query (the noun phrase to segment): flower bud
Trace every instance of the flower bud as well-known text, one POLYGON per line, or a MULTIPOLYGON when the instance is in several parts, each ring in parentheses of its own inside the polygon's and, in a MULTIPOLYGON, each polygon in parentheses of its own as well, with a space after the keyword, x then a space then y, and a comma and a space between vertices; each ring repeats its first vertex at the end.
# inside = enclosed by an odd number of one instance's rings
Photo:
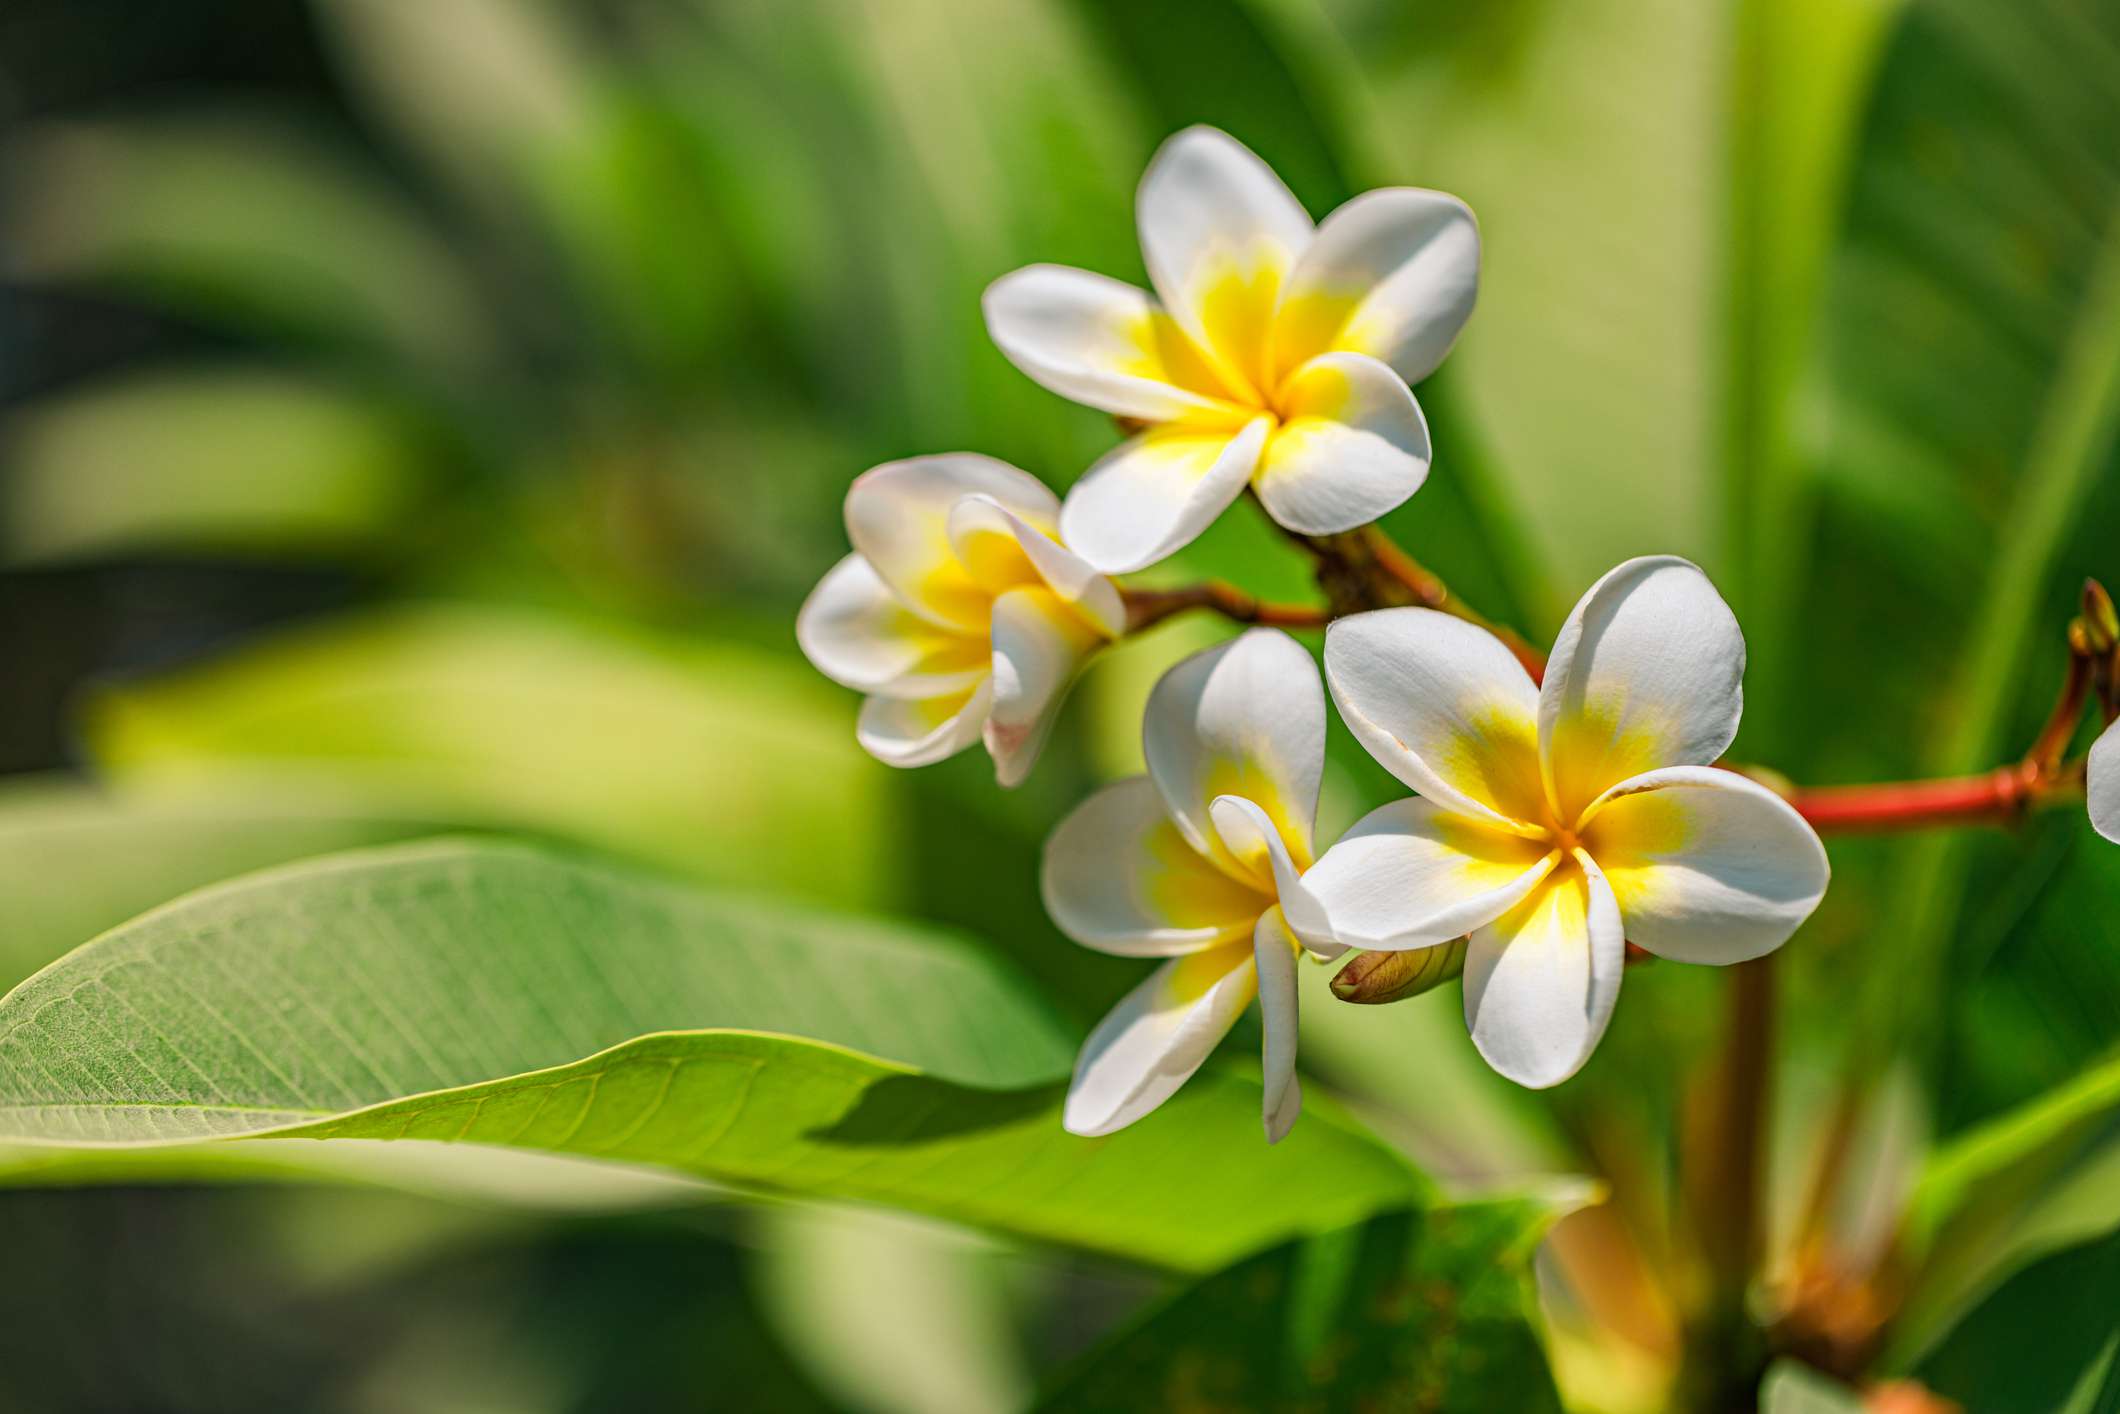
POLYGON ((2114 601, 2101 584, 2094 580, 2086 580, 2083 588, 2081 621, 2084 626, 2088 646, 2093 656, 2103 656, 2113 652, 2120 643, 2120 614, 2116 614, 2114 601))
POLYGON ((1386 1004, 1416 996, 1461 975, 1468 943, 1462 938, 1446 944, 1405 951, 1379 951, 1358 953, 1342 968, 1329 985, 1339 1000, 1365 1005, 1386 1004))

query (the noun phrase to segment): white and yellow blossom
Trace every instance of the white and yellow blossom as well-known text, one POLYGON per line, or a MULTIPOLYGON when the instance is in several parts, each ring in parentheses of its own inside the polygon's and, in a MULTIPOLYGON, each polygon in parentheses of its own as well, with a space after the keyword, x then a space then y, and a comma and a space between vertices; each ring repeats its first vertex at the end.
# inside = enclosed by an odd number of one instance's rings
POLYGON ((1294 1070, 1297 1017, 1294 964, 1306 939, 1327 957, 1342 950, 1323 940, 1321 916, 1298 880, 1312 861, 1312 829, 1322 771, 1326 723, 1324 695, 1308 651, 1277 630, 1255 629, 1173 666, 1151 692, 1142 729, 1147 773, 1106 787, 1080 805, 1055 829, 1044 854, 1043 889, 1047 910, 1064 933, 1086 946, 1121 956, 1169 958, 1117 1006, 1084 1043, 1064 1110, 1065 1128, 1080 1135, 1108 1134, 1148 1114, 1184 1084, 1254 998, 1260 998, 1264 1033, 1264 1123, 1270 1141, 1284 1137, 1301 1107, 1294 1070))
POLYGON ((1437 367, 1469 317, 1476 293, 1480 243, 1472 213, 1455 197, 1418 189, 1378 189, 1353 198, 1315 228, 1301 205, 1259 157, 1217 129, 1192 128, 1166 141, 1142 179, 1137 201, 1138 232, 1155 296, 1097 274, 1051 265, 1032 266, 999 279, 984 296, 987 327, 998 346, 1022 370, 1054 393, 1149 426, 1094 465, 1068 493, 1061 523, 1064 539, 1097 568, 1115 574, 1147 567, 1198 536, 1250 484, 1278 523, 1302 534, 1334 534, 1364 524, 1408 499, 1427 477, 1431 449, 1424 416, 1408 387, 1437 367))
POLYGON ((1680 558, 1631 560, 1604 576, 1576 606, 1557 640, 1542 687, 1491 634, 1435 610, 1390 608, 1337 621, 1327 635, 1326 674, 1344 720, 1376 759, 1418 794, 1367 815, 1304 878, 1335 939, 1359 949, 1420 949, 1470 934, 1464 977, 1464 1012, 1475 1044, 1494 1069, 1528 1087, 1550 1087, 1576 1073, 1605 1031, 1620 986, 1626 941, 1675 961, 1724 964, 1756 958, 1781 945, 1822 899, 1830 869, 1813 829, 1773 791, 1713 765, 1738 730, 1745 648, 1736 620, 1703 574, 1680 558))
POLYGON ((2108 840, 2120 843, 2120 721, 2107 726, 2089 753, 2087 768, 2087 802, 2090 817, 2095 829, 2108 840))
POLYGON ((946 454, 883 464, 858 477, 845 500, 845 521, 854 551, 831 570, 807 599, 797 621, 797 638, 810 661, 832 679, 869 695, 859 718, 858 739, 871 754, 893 766, 919 766, 942 760, 983 738, 1001 785, 1015 785, 1029 772, 1072 679, 1091 653, 1124 630, 1125 611, 1117 587, 1054 539, 1058 499, 1034 477, 1006 463, 973 454, 946 454))

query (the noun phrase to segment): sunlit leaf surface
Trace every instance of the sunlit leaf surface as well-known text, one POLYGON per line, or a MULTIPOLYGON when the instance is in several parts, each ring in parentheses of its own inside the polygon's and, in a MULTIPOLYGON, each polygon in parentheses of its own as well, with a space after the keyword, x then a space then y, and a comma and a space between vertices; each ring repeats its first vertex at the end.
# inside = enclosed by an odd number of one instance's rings
POLYGON ((888 1203, 1008 1232, 1186 1269, 1211 1265, 1292 1231, 1315 1230, 1425 1196, 1425 1182, 1383 1147, 1320 1112, 1280 1147, 1263 1146, 1255 1083, 1202 1076, 1151 1121, 1101 1141, 1066 1135, 1058 1119, 1072 1045, 1041 1005, 977 952, 903 928, 706 895, 515 847, 441 842, 342 855, 257 875, 153 913, 54 964, 0 1001, 0 1138, 70 1145, 136 1144, 245 1136, 445 1139, 652 1164, 744 1187, 888 1203), (1322 1196, 1298 1206, 1281 1201, 1292 1190, 1322 1196))

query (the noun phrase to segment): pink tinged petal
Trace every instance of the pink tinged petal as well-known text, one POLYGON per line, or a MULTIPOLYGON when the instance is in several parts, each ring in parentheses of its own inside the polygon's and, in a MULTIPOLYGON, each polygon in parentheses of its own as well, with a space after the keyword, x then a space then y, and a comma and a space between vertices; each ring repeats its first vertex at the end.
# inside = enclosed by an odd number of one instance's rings
POLYGON ((1699 568, 1675 556, 1632 559, 1609 572, 1578 602, 1556 640, 1539 697, 1539 736, 1542 770, 1560 819, 1573 822, 1598 794, 1632 776, 1662 767, 1712 764, 1734 739, 1741 715, 1745 644, 1735 617, 1699 568))
POLYGON ((1026 472, 990 457, 956 452, 877 465, 857 478, 846 497, 845 516, 852 547, 869 561, 883 581, 909 608, 939 625, 984 632, 994 586, 980 583, 959 559, 951 540, 949 518, 956 505, 967 496, 984 496, 1041 530, 1050 531, 1058 521, 1058 502, 1051 491, 1026 472))
POLYGON ((1583 847, 1597 860, 1617 898, 1628 939, 1648 951, 1677 961, 1723 965, 1759 957, 1779 947, 1816 908, 1829 884, 1830 868, 1823 845, 1810 825, 1774 791, 1732 772, 1697 766, 1648 771, 1613 788, 1587 812, 1582 833, 1583 847))
POLYGON ((1025 575, 1042 582, 1072 607, 1099 633, 1114 638, 1125 632, 1125 605, 1115 584, 1045 532, 983 494, 963 499, 950 511, 948 531, 955 554, 975 579, 993 582, 997 591, 1026 583, 1025 575))
POLYGON ((984 679, 970 692, 919 700, 895 699, 873 695, 864 702, 857 724, 857 740, 873 757, 896 767, 919 767, 942 761, 978 741, 990 707, 993 683, 984 679))
POLYGON ((1464 1014, 1476 1048, 1497 1072, 1529 1088, 1547 1088, 1566 1080, 1582 1067, 1607 1027, 1617 996, 1624 962, 1624 942, 1617 903, 1597 866, 1579 851, 1573 860, 1504 917, 1472 934, 1464 968, 1464 1014))
POLYGON ((1151 281, 1165 308, 1210 359, 1223 378, 1259 399, 1271 388, 1270 346, 1273 318, 1289 275, 1311 238, 1312 224, 1305 210, 1267 165, 1233 138, 1215 129, 1196 126, 1165 141, 1144 176, 1137 197, 1137 226, 1151 281))
POLYGON ((1250 938, 1259 914, 1273 903, 1269 893, 1234 879, 1198 854, 1170 820, 1152 783, 1143 775, 1102 788, 1076 807, 1047 838, 1040 884, 1047 913, 1064 934, 1087 947, 1122 956, 1175 956, 1250 938))
POLYGON ((1377 360, 1355 353, 1328 353, 1303 365, 1284 384, 1278 398, 1283 421, 1269 439, 1253 481, 1265 510, 1283 527, 1310 535, 1336 534, 1370 522, 1408 500, 1425 482, 1431 459, 1429 435, 1424 416, 1407 387, 1392 370, 1377 360))
POLYGON ((1158 422, 1231 414, 1226 388, 1182 329, 1143 291, 1104 276, 1060 266, 1036 265, 1005 275, 987 288, 982 304, 990 337, 1013 364, 1047 389, 1069 399, 1117 415, 1158 422))
POLYGON ((1079 1057, 1064 1108, 1063 1127, 1076 1135, 1095 1136, 1115 1132, 1154 1110, 1189 1078, 1248 1006, 1256 991, 1253 944, 1249 938, 1168 961, 1117 1005, 1089 1036, 1079 1057))
POLYGON ((1211 810, 1217 796, 1236 795, 1260 808, 1272 825, 1271 834, 1307 868, 1322 770, 1326 723, 1323 691, 1308 651, 1278 629, 1250 629, 1237 638, 1188 657, 1167 671, 1150 693, 1143 721, 1143 748, 1148 772, 1175 823, 1198 852, 1238 879, 1266 886, 1272 879, 1232 853, 1223 842, 1211 810))
POLYGON ((1270 908, 1259 918, 1254 936, 1254 958, 1263 1032, 1262 1059, 1263 1082, 1262 1117, 1268 1143, 1278 1143, 1288 1133, 1300 1111, 1300 1087, 1295 1071, 1298 1041, 1298 998, 1296 972, 1297 941, 1278 908, 1270 908))
POLYGON ((1321 353, 1337 350, 1366 354, 1388 364, 1404 382, 1419 382, 1440 364, 1471 315, 1477 291, 1480 259, 1479 231, 1471 210, 1455 197, 1426 189, 1396 188, 1363 192, 1327 216, 1293 272, 1275 322, 1275 353, 1284 372, 1321 353))
POLYGON ((992 703, 983 734, 1001 786, 1015 786, 1028 774, 1057 716, 1065 694, 1088 657, 1105 639, 1052 590, 1041 586, 1010 590, 994 600, 991 625, 992 703))
POLYGON ((1438 611, 1398 607, 1335 620, 1327 632, 1324 672, 1344 720, 1373 757, 1409 787, 1447 810, 1511 831, 1543 836, 1537 825, 1546 815, 1536 747, 1538 691, 1521 664, 1493 634, 1438 611))
POLYGON ((1330 936, 1347 945, 1366 950, 1409 950, 1450 942, 1492 922, 1522 902, 1559 864, 1561 853, 1547 844, 1497 829, 1484 820, 1448 812, 1428 800, 1409 798, 1380 807, 1355 824, 1302 879, 1324 914, 1330 936))
POLYGON ((2091 750, 2088 761, 2087 801, 2090 817, 2095 829, 2108 840, 2120 842, 2120 722, 2107 727, 2091 750))
POLYGON ((1182 425, 1149 431, 1123 443, 1091 466, 1069 491, 1060 518, 1060 540, 1092 566, 1106 574, 1127 573, 1147 567, 1189 544, 1239 497, 1252 476, 1273 423, 1262 416, 1235 430, 1200 430, 1182 425))
POLYGON ((822 673, 847 687, 888 697, 922 698, 968 691, 990 672, 991 654, 985 637, 948 631, 908 611, 860 555, 849 555, 830 571, 804 603, 795 629, 802 651, 822 673))
MULTIPOLYGON (((1210 817, 1216 836, 1229 855, 1277 901, 1285 922, 1302 944, 1323 958, 1337 958, 1346 948, 1331 936, 1323 910, 1303 883, 1302 871, 1291 852, 1291 842, 1284 840, 1274 819, 1261 806, 1237 795, 1217 796, 1210 804, 1210 817)), ((1308 839, 1295 842, 1292 847, 1308 851, 1308 839)))

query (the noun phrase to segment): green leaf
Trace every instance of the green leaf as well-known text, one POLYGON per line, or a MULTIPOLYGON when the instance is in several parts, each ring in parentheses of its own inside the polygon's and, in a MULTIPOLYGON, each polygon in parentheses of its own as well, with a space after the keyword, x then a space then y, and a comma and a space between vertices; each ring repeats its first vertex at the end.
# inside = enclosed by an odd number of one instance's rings
POLYGON ((179 894, 233 875, 318 854, 434 833, 439 822, 371 793, 270 789, 260 782, 217 782, 177 791, 118 791, 70 778, 20 778, 0 783, 0 898, 7 899, 7 926, 0 933, 0 987, 10 987, 77 944, 179 894))
POLYGON ((250 1130, 565 1063, 654 1031, 727 1026, 783 1030, 892 1057, 947 1077, 983 1084, 1020 1084, 1066 1073, 1074 1050, 1042 1005, 981 954, 954 940, 899 926, 692 889, 519 844, 435 841, 345 853, 272 870, 195 894, 108 933, 18 986, 0 1005, 0 1055, 35 1054, 35 1065, 11 1074, 6 1099, 17 1135, 75 1142, 197 1138, 250 1130), (49 1094, 50 1113, 24 1111, 30 1093, 49 1094))
POLYGON ((2120 1056, 2114 1056, 2049 1094, 1956 1137, 1930 1158, 1910 1200, 1906 1237, 1918 1261, 1904 1309, 1895 1323, 1890 1358, 1901 1364, 1928 1347, 1966 1307, 2035 1259, 2120 1229, 2120 1056))
POLYGON ((824 1043, 725 1030, 645 1037, 574 1065, 407 1100, 281 1132, 293 1138, 427 1138, 503 1144, 667 1166, 745 1189, 886 1204, 1024 1237, 1185 1270, 1206 1268, 1289 1233, 1329 1227, 1423 1194, 1422 1181, 1387 1151, 1326 1117, 1311 1113, 1291 1139, 1269 1149, 1258 1132, 1259 1087, 1216 1074, 1197 1076, 1151 1120, 1099 1141, 1070 1136, 1060 1126, 1064 1084, 1005 1091, 969 1088, 824 1043))
POLYGON ((1049 1411, 1163 1410, 1177 1408, 1270 1408, 1289 1411, 1360 1408, 1555 1410, 1561 1405, 1527 1314, 1530 1249, 1565 1205, 1526 1199, 1382 1213, 1353 1226, 1282 1245, 1246 1258, 1179 1293, 1141 1322, 1095 1349, 1038 1407, 1049 1411))
POLYGON ((712 895, 514 846, 436 842, 340 855, 254 876, 180 900, 77 950, 0 1000, 0 1139, 72 1146, 192 1141, 219 1137, 444 1139, 655 1165, 746 1188, 885 1203, 1015 1234, 1186 1269, 1209 1268, 1266 1242, 1424 1199, 1427 1186, 1394 1155, 1316 1106, 1293 1138, 1269 1149, 1258 1131, 1258 1085, 1211 1074, 1198 1077, 1153 1119, 1105 1140, 1079 1140, 1059 1127, 1063 1082, 1074 1048, 1041 1006, 980 955, 910 929, 712 895), (769 1026, 795 1035, 692 1028, 769 1026))
POLYGON ((219 552, 341 551, 371 546, 410 511, 438 468, 435 453, 416 421, 387 401, 311 377, 234 368, 131 375, 33 405, 15 418, 1 452, 10 467, 4 490, 5 555, 11 560, 37 560, 177 545, 219 552))
MULTIPOLYGON (((1912 1219, 1917 1234, 1932 1234, 1956 1213, 1981 1200, 1984 1191, 2028 1170, 2047 1169, 2080 1148, 2085 1136, 2120 1111, 2120 1057, 2114 1057, 2049 1095, 1957 1137, 1930 1158, 1914 1196, 1912 1219)), ((2120 1222, 2120 1194, 2115 1194, 2115 1219, 2120 1222)))
MULTIPOLYGON (((1814 579, 1804 610, 1818 637, 1804 661, 1801 696, 1828 705, 1843 739, 1873 738, 1920 772, 1974 771, 2019 748, 2013 730, 2038 711, 2058 674, 2070 588, 2091 565, 2068 557, 2111 546, 2110 474, 2120 420, 2120 165, 2098 137, 2120 126, 2120 26, 2108 10, 2060 1, 1943 0, 1909 8, 1879 75, 1835 267, 1817 392, 1827 533, 1836 571, 1814 579), (1845 677, 1883 621, 1893 624, 1895 678, 1850 692, 1845 677), (1880 485, 1928 515, 1881 514, 1880 485)), ((1934 1055, 1952 965, 1945 944, 1973 871, 1965 838, 1937 835, 1902 853, 1889 895, 1870 903, 1890 923, 1864 952, 1872 1035, 1934 1055)))
POLYGON ((708 646, 509 611, 418 607, 328 623, 262 643, 220 662, 108 691, 89 702, 85 734, 95 756, 120 780, 221 777, 237 766, 315 778, 323 787, 359 785, 425 804, 432 818, 527 828, 595 845, 708 880, 844 903, 895 903, 901 888, 901 843, 892 832, 895 783, 854 742, 855 700, 792 657, 726 644, 708 646))
POLYGON ((65 1148, 43 1143, 0 1143, 0 1189, 231 1185, 326 1186, 397 1192, 485 1205, 550 1212, 606 1212, 693 1205, 724 1200, 727 1192, 680 1174, 527 1150, 425 1142, 347 1141, 330 1145, 270 1138, 235 1142, 65 1148))
POLYGON ((1590 4, 1374 5, 1349 36, 1375 98, 1368 138, 1385 179, 1456 191, 1480 214, 1486 251, 1480 307, 1449 367, 1492 440, 1499 485, 1513 495, 1561 600, 1540 606, 1551 616, 1615 561, 1654 548, 1700 558, 1743 613, 1749 609, 1752 551, 1763 546, 1794 567, 1783 539, 1802 504, 1789 452, 1788 400, 1818 302, 1819 269, 1839 205, 1843 135, 1858 107, 1886 3, 1590 0, 1590 4))
POLYGON ((209 322, 449 369, 477 363, 490 355, 491 331, 469 293, 477 284, 401 193, 334 147, 307 139, 291 123, 253 115, 164 113, 147 122, 108 122, 49 127, 31 133, 18 155, 5 204, 22 218, 9 226, 21 268, 33 276, 106 282, 209 322))
POLYGON ((2010 1411, 2014 1414, 2111 1414, 2120 1407, 2120 1283, 2120 1236, 2051 1256, 2014 1277, 1955 1326, 1915 1372, 1928 1388, 1970 1410, 2010 1411))

